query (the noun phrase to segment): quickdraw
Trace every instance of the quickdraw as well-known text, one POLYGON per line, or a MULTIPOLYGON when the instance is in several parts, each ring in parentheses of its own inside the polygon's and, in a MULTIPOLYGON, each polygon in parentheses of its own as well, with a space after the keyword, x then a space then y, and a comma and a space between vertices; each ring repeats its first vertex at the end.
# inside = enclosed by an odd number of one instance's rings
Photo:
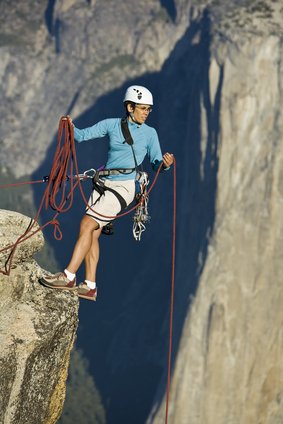
POLYGON ((147 190, 147 186, 149 185, 149 180, 147 172, 138 172, 136 182, 139 187, 139 191, 136 196, 136 200, 138 204, 138 206, 135 211, 133 218, 134 223, 133 224, 133 235, 136 241, 140 241, 142 233, 146 230, 146 224, 150 222, 150 217, 148 211, 149 194, 147 190))
MULTIPOLYGON (((70 176, 66 174, 65 181, 68 181, 73 178, 74 179, 84 180, 88 178, 89 178, 93 179, 97 172, 94 168, 90 168, 92 169, 87 170, 82 173, 70 176)), ((49 182, 50 180, 50 176, 45 176, 42 178, 42 182, 49 182)))

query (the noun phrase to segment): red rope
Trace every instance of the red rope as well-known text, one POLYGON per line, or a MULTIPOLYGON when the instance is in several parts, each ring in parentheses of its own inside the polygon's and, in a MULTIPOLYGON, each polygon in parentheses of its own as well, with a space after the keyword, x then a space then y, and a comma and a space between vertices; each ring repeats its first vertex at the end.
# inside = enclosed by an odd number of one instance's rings
POLYGON ((4 269, 0 269, 0 272, 5 275, 10 275, 14 255, 18 245, 49 225, 54 225, 54 236, 57 240, 62 238, 62 234, 59 228, 59 223, 56 218, 58 217, 59 213, 68 210, 63 208, 64 204, 73 198, 73 193, 74 189, 77 184, 71 184, 71 188, 68 194, 66 196, 66 189, 67 169, 73 170, 73 164, 69 166, 71 138, 69 135, 72 128, 71 121, 65 118, 61 118, 59 125, 57 147, 52 165, 48 184, 45 190, 35 217, 21 236, 17 239, 15 243, 0 250, 0 253, 7 251, 10 251, 4 269), (57 211, 52 220, 49 221, 32 232, 35 225, 38 221, 39 215, 45 203, 46 210, 49 206, 53 209, 57 211), (59 206, 57 208, 56 196, 61 192, 61 201, 59 206), (63 131, 64 133, 64 146, 61 145, 63 131))
MULTIPOLYGON (((45 190, 35 217, 21 236, 17 239, 15 243, 1 249, 0 253, 10 250, 8 258, 5 265, 5 269, 0 269, 0 272, 5 275, 10 275, 14 255, 18 245, 49 225, 54 225, 54 238, 58 240, 62 240, 62 233, 60 229, 60 225, 57 219, 58 215, 63 212, 67 212, 71 207, 73 202, 74 190, 78 185, 82 198, 87 206, 88 202, 84 194, 81 182, 79 178, 74 182, 75 177, 73 175, 74 170, 79 175, 75 146, 73 125, 69 117, 60 119, 59 124, 57 146, 49 176, 48 184, 45 190), (44 205, 46 209, 50 206, 56 213, 52 219, 33 231, 32 230, 38 221, 39 215, 44 205), (69 181, 70 188, 68 194, 66 191, 66 184, 68 172, 70 176, 69 181)), ((173 217, 172 232, 172 266, 169 329, 168 361, 167 372, 166 406, 165 423, 168 424, 169 399, 171 376, 172 343, 173 331, 174 286, 175 282, 176 224, 176 161, 174 157, 173 217)), ((142 203, 142 199, 141 202, 125 212, 115 216, 108 216, 100 214, 89 207, 94 212, 98 215, 107 218, 118 218, 127 215, 138 207, 142 203)), ((0 188, 5 188, 19 185, 40 183, 44 182, 42 180, 11 184, 1 185, 0 188)), ((148 191, 148 195, 155 185, 162 166, 161 164, 148 191)))
MULTIPOLYGON (((18 245, 49 225, 54 225, 54 235, 55 239, 60 240, 62 235, 57 218, 60 213, 67 212, 72 206, 75 188, 78 186, 82 197, 87 207, 88 202, 84 194, 80 179, 78 178, 79 172, 76 154, 73 125, 69 117, 62 117, 59 122, 57 145, 49 176, 48 184, 45 190, 38 209, 34 218, 22 235, 18 238, 14 244, 5 247, 0 250, 0 253, 10 251, 7 261, 4 269, 0 269, 0 273, 6 275, 10 275, 14 255, 18 245), (39 215, 44 205, 46 210, 50 207, 57 212, 52 219, 33 231, 35 224, 38 223, 39 215), (66 181, 69 181, 69 190, 67 193, 67 188, 66 181), (75 169, 76 176, 73 175, 75 169), (70 176, 68 179, 68 173, 70 176)), ((111 219, 122 217, 130 213, 134 210, 141 204, 143 200, 139 201, 141 202, 125 212, 115 216, 109 216, 100 214, 89 207, 95 213, 100 216, 111 219)), ((155 184, 161 169, 161 164, 148 192, 149 194, 155 184)), ((3 188, 11 186, 33 183, 32 182, 21 183, 1 186, 3 188)), ((34 183, 42 182, 44 181, 36 181, 34 183)))
POLYGON ((44 183, 43 182, 45 181, 41 180, 37 180, 35 181, 30 181, 24 182, 12 183, 8 184, 0 185, 0 189, 3 188, 7 188, 19 186, 30 184, 44 183))
POLYGON ((173 171, 174 171, 173 194, 173 209, 172 232, 172 262, 171 285, 170 307, 169 328, 169 340, 168 353, 167 376, 166 403, 165 424, 168 424, 169 400, 170 389, 171 379, 171 367, 172 351, 173 329, 173 323, 174 301, 175 274, 175 267, 176 245, 176 222, 177 200, 177 189, 176 166, 176 161, 174 157, 174 166, 173 171))

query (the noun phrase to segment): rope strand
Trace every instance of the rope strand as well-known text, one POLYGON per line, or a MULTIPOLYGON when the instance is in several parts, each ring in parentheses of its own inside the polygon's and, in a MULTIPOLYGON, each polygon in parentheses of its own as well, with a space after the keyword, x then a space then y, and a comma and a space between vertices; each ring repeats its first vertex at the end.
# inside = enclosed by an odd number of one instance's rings
POLYGON ((12 183, 1 185, 0 184, 0 189, 3 188, 7 188, 20 186, 24 185, 33 184, 42 183, 45 181, 41 180, 37 180, 35 181, 28 181, 24 182, 12 183))
POLYGON ((172 231, 172 261, 171 284, 170 309, 169 326, 169 334, 168 353, 167 376, 166 402, 165 423, 166 424, 168 423, 169 403, 169 399, 171 382, 171 367, 172 353, 173 331, 173 324, 174 302, 175 274, 175 267, 176 245, 176 223, 177 201, 177 188, 176 165, 176 161, 174 157, 173 178, 173 208, 172 231))
MULTIPOLYGON (((7 261, 5 262, 4 269, 0 269, 0 273, 10 276, 13 258, 18 245, 49 225, 54 225, 54 235, 55 239, 61 239, 62 235, 59 223, 57 219, 60 213, 67 212, 71 207, 73 203, 74 191, 78 185, 81 196, 86 206, 98 215, 110 219, 117 219, 130 213, 134 210, 141 204, 143 200, 128 210, 116 216, 109 216, 100 214, 88 206, 88 202, 85 196, 80 179, 75 177, 79 175, 78 164, 76 154, 73 125, 69 117, 62 117, 59 122, 57 141, 57 145, 48 179, 48 183, 35 216, 23 234, 19 236, 15 243, 1 249, 0 253, 10 251, 7 261), (57 212, 51 220, 40 226, 38 220, 43 206, 47 210, 49 207, 57 212), (68 179, 69 187, 68 193, 66 183, 68 179), (34 229, 35 224, 38 224, 40 228, 34 229), (67 177, 69 171, 70 177, 67 177), (73 174, 75 170, 76 175, 73 174)), ((149 194, 156 182, 161 169, 161 164, 148 191, 149 194)), ((40 181, 19 183, 17 185, 45 182, 41 180, 40 181)), ((3 189, 10 185, 4 185, 3 189)))

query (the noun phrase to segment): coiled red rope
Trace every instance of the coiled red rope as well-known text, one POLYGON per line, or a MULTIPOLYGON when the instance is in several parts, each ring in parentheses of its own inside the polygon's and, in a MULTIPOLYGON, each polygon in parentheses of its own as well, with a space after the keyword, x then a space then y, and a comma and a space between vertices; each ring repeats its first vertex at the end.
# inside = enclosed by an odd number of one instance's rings
MULTIPOLYGON (((5 275, 10 275, 14 255, 18 245, 49 225, 54 225, 54 238, 58 240, 62 240, 62 234, 58 218, 59 214, 66 212, 71 208, 74 196, 74 191, 78 186, 85 204, 88 205, 80 180, 75 146, 73 125, 69 117, 62 117, 59 122, 57 145, 49 176, 48 183, 35 216, 23 234, 12 244, 1 249, 0 253, 9 251, 8 259, 6 261, 4 269, 0 269, 0 272, 5 275), (56 212, 53 218, 41 226, 37 223, 43 207, 47 210, 50 206, 56 212), (38 224, 38 228, 34 228, 36 224, 38 224), (67 181, 69 182, 67 191, 67 181)), ((166 401, 165 423, 168 424, 169 404, 169 397, 171 378, 172 342, 173 332, 173 312, 174 302, 175 268, 176 222, 176 161, 174 157, 173 210, 172 235, 172 259, 171 292, 169 324, 169 337, 167 378, 166 401)), ((5 188, 28 184, 43 183, 43 179, 38 181, 22 182, 15 184, 0 185, 0 188, 5 188)), ((108 218, 118 218, 130 213, 140 205, 140 203, 125 212, 115 216, 109 216, 100 214, 94 211, 97 215, 108 218)), ((155 185, 162 166, 161 164, 148 191, 148 195, 155 185)))
MULTIPOLYGON (((35 216, 23 234, 12 244, 1 249, 0 253, 9 251, 8 259, 5 264, 5 268, 0 270, 3 275, 10 275, 13 258, 18 245, 49 225, 54 225, 54 238, 59 240, 63 237, 58 219, 59 214, 66 212, 70 209, 73 203, 74 191, 78 186, 85 204, 89 205, 85 196, 79 176, 79 172, 75 146, 73 125, 70 117, 62 117, 59 122, 57 145, 49 176, 48 183, 35 216), (52 209, 57 212, 51 220, 40 226, 38 223, 39 216, 43 207, 52 209), (37 223, 39 226, 35 229, 37 223)), ((98 215, 107 218, 118 218, 128 214, 137 208, 141 204, 137 204, 130 209, 116 216, 109 216, 100 214, 94 211, 98 215)), ((0 186, 0 188, 4 188, 19 185, 43 182, 42 180, 0 186)), ((148 191, 149 194, 156 182, 162 166, 160 166, 148 191)))

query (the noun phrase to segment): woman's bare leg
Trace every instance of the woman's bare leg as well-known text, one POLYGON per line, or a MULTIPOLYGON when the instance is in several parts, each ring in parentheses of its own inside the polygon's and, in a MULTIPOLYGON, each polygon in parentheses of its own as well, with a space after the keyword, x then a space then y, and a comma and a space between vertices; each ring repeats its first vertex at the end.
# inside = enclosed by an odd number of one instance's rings
MULTIPOLYGON (((70 262, 67 267, 68 271, 75 274, 82 262, 87 256, 89 252, 92 248, 93 238, 97 239, 94 245, 94 250, 99 251, 98 242, 98 238, 101 232, 98 223, 94 219, 89 216, 85 215, 82 219, 80 227, 80 231, 79 236, 74 248, 72 257, 70 262)), ((95 254, 91 254, 94 261, 95 259, 95 254)))
POLYGON ((91 246, 85 257, 85 279, 94 282, 96 281, 96 272, 97 266, 99 259, 99 238, 101 233, 101 229, 100 228, 98 229, 93 231, 92 236, 92 241, 91 246))

